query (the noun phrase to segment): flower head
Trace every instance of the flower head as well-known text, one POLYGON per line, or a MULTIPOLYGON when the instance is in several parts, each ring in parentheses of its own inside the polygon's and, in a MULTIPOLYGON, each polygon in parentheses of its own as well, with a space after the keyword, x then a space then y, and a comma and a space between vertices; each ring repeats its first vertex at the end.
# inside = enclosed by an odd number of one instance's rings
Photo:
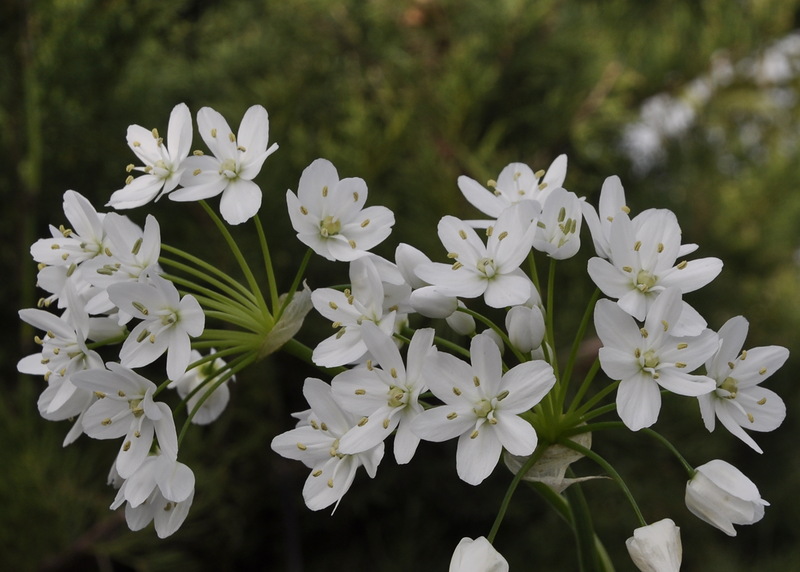
POLYGON ((666 518, 646 526, 635 529, 633 536, 626 540, 626 546, 633 562, 641 572, 679 572, 682 556, 682 548, 680 536, 680 530, 671 519, 666 518))
POLYGON ((428 380, 431 392, 445 404, 429 409, 417 416, 411 428, 422 438, 437 442, 459 437, 457 452, 457 471, 460 478, 470 484, 477 485, 489 476, 496 465, 504 448, 514 455, 530 455, 536 447, 538 439, 535 429, 518 415, 536 405, 555 384, 555 377, 551 366, 543 361, 531 361, 519 364, 503 375, 500 351, 494 341, 484 333, 473 337, 470 348, 471 365, 449 354, 439 353, 433 362, 428 380))
POLYGON ((653 424, 657 419, 661 404, 660 387, 680 395, 697 396, 712 391, 715 385, 709 377, 690 374, 716 351, 718 342, 717 334, 706 329, 697 336, 677 336, 673 334, 673 326, 678 320, 681 310, 681 297, 677 288, 669 288, 658 297, 649 312, 642 328, 616 304, 608 300, 600 300, 595 307, 595 324, 598 336, 603 344, 599 356, 602 368, 609 377, 620 382, 617 394, 617 410, 625 425, 635 431, 653 424))
POLYGON ((744 429, 763 432, 775 430, 786 417, 786 407, 782 399, 774 392, 758 385, 784 364, 789 355, 788 349, 780 346, 759 347, 742 351, 748 328, 748 321, 740 316, 728 320, 719 331, 721 342, 719 349, 706 363, 707 375, 716 381, 716 390, 698 397, 702 417, 707 430, 713 431, 717 417, 729 431, 761 454, 761 449, 744 429))
POLYGON ((463 538, 456 547, 450 563, 449 572, 508 572, 509 566, 506 560, 492 545, 486 538, 481 536, 473 540, 467 537, 463 538))
POLYGON ((269 123, 268 114, 264 107, 256 105, 249 108, 242 119, 237 136, 235 135, 222 115, 209 107, 202 108, 197 115, 198 130, 213 156, 198 154, 185 160, 186 168, 180 182, 185 187, 170 194, 171 199, 177 201, 194 201, 213 197, 222 193, 220 204, 220 214, 229 224, 236 225, 247 221, 257 213, 261 205, 262 197, 261 188, 252 180, 260 171, 266 158, 279 148, 274 142, 268 149, 269 123))
POLYGON ((763 518, 765 509, 770 504, 761 498, 756 485, 735 467, 722 460, 713 460, 696 468, 696 474, 687 482, 685 498, 687 507, 694 515, 731 536, 737 536, 733 524, 744 525, 753 524, 763 518))
POLYGON ((364 207, 368 195, 366 183, 361 178, 348 178, 340 180, 336 169, 332 163, 325 159, 317 159, 304 170, 299 181, 297 195, 288 189, 286 197, 290 218, 299 240, 310 247, 318 254, 330 260, 350 261, 363 256, 371 249, 388 237, 394 224, 394 215, 388 208, 381 206, 364 207))
POLYGON ((170 115, 166 145, 156 129, 148 130, 138 125, 130 125, 127 132, 128 145, 144 165, 138 168, 132 164, 127 167, 128 172, 137 171, 145 173, 135 178, 131 174, 126 181, 126 186, 114 192, 106 205, 118 209, 126 209, 141 206, 170 192, 176 188, 185 169, 185 160, 190 152, 192 140, 192 130, 191 115, 187 106, 182 103, 175 106, 170 115))

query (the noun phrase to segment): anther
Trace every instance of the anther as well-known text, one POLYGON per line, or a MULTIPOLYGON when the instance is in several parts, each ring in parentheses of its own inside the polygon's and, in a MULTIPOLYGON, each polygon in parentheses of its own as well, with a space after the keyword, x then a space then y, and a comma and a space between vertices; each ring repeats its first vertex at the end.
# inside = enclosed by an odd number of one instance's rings
POLYGON ((453 392, 456 396, 460 396, 462 394, 461 390, 457 387, 454 386, 452 390, 453 392))
POLYGON ((353 198, 354 202, 357 202, 359 199, 359 193, 357 192, 353 192, 353 198))
POLYGON ((477 375, 473 377, 473 382, 475 387, 479 387, 480 385, 480 380, 477 375))
POLYGON ((459 230, 458 233, 461 239, 465 240, 467 239, 467 235, 465 231, 462 229, 463 230, 459 230))
POLYGON ((451 420, 456 419, 458 415, 456 412, 452 412, 445 417, 449 420, 451 420))
POLYGON ((479 431, 478 430, 474 430, 470 435, 470 439, 474 439, 478 437, 479 431))
POLYGON ((363 389, 357 389, 354 391, 355 395, 365 395, 366 393, 367 392, 363 389))

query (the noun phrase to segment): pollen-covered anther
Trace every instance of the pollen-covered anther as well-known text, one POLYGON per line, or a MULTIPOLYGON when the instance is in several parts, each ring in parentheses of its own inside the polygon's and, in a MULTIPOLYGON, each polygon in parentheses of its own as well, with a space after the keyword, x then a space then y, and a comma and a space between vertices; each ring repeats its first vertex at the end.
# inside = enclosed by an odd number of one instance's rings
POLYGON ((235 142, 236 140, 236 138, 234 134, 233 133, 229 133, 228 137, 230 142, 235 142))
POLYGON ((327 482, 327 486, 330 488, 332 488, 334 487, 334 483, 333 479, 329 479, 327 482))
POLYGON ((301 205, 300 208, 300 210, 301 214, 306 215, 308 215, 308 211, 305 207, 301 205))
POLYGON ((94 394, 98 399, 101 399, 106 397, 106 394, 103 392, 99 391, 95 391, 94 394))
POLYGON ((755 420, 753 415, 752 414, 748 412, 747 415, 748 420, 750 423, 754 423, 755 420))
POLYGON ((496 396, 497 401, 501 401, 506 398, 509 394, 509 390, 505 390, 496 396))
POLYGON ((463 393, 462 392, 458 387, 454 386, 452 389, 453 393, 457 396, 459 396, 463 393))
POLYGON ((112 424, 112 420, 110 418, 106 418, 101 421, 101 425, 106 426, 112 424))
POLYGON ((644 328, 640 328, 640 332, 643 338, 647 338, 649 334, 647 330, 644 328))
POLYGON ((132 441, 126 441, 121 449, 126 452, 130 449, 132 443, 130 442, 132 441))
POLYGON ((365 219, 365 220, 361 222, 360 226, 363 228, 365 228, 369 225, 370 221, 370 219, 365 219))
POLYGON ((766 374, 767 370, 766 368, 762 368, 759 370, 759 374, 763 375, 766 374))
POLYGON ((461 239, 466 240, 467 240, 467 236, 466 232, 462 229, 458 231, 458 233, 461 239))
POLYGON ((476 428, 470 435, 470 439, 474 439, 478 437, 479 433, 479 432, 476 428))
POLYGON ((447 258, 450 259, 457 259, 459 256, 459 254, 454 252, 450 252, 447 254, 447 258))
POLYGON ((351 239, 352 240, 348 240, 348 243, 352 249, 356 249, 357 247, 356 241, 351 239))
POLYGON ((131 175, 129 175, 125 180, 125 184, 128 185, 132 183, 134 179, 135 178, 131 175))
POLYGON ((327 197, 328 193, 328 186, 326 185, 322 187, 321 193, 323 197, 327 197))
POLYGON ((453 420, 457 418, 458 416, 459 415, 455 412, 450 412, 446 417, 446 419, 451 420, 453 420))
POLYGON ((677 266, 678 269, 684 269, 687 265, 688 264, 687 261, 681 261, 677 266))
POLYGON ((508 232, 506 231, 504 231, 498 235, 498 241, 502 241, 504 239, 508 236, 508 232))
POLYGON ((203 156, 204 154, 205 153, 201 150, 194 150, 193 153, 194 156, 203 156))
POLYGON ((120 390, 118 390, 117 395, 120 397, 126 397, 126 395, 124 391, 120 390))
POLYGON ((685 349, 689 346, 688 345, 687 343, 681 343, 677 344, 677 349, 680 350, 685 349))
POLYGON ((131 303, 133 307, 141 313, 146 316, 149 315, 149 311, 145 305, 139 302, 135 301, 134 301, 131 303))
POLYGON ((318 477, 322 475, 323 471, 321 470, 317 470, 311 473, 313 477, 318 477))
POLYGON ((390 370, 390 373, 391 377, 396 379, 398 376, 396 368, 392 367, 390 370))
POLYGON ((369 419, 368 417, 362 417, 358 423, 357 424, 358 427, 362 427, 368 423, 369 419))
POLYGON ((665 332, 667 331, 669 327, 669 323, 665 320, 661 320, 661 323, 665 332))
POLYGON ((334 310, 336 310, 338 309, 338 305, 333 301, 330 301, 329 303, 329 307, 334 310))
POLYGON ((739 358, 739 359, 743 361, 746 359, 747 355, 747 350, 742 350, 741 354, 739 358))
POLYGON ((135 165, 131 163, 126 166, 125 170, 129 173, 135 168, 135 165))
POLYGON ((767 401, 767 399, 768 398, 764 397, 762 398, 756 402, 759 405, 765 405, 767 401))
POLYGON ((631 209, 626 205, 624 205, 619 209, 626 214, 629 214, 631 209))
POLYGON ((676 362, 675 365, 676 368, 683 368, 687 367, 687 364, 683 362, 676 362))
POLYGON ((216 128, 212 128, 210 131, 210 133, 211 137, 216 138, 217 134, 217 130, 216 128))
POLYGON ((333 329, 337 329, 341 327, 342 325, 342 323, 337 321, 332 323, 332 327, 333 329))
POLYGON ((202 170, 198 168, 194 170, 192 174, 194 175, 192 176, 197 176, 201 174, 202 170))
POLYGON ((390 424, 390 420, 387 418, 385 418, 382 423, 382 425, 384 429, 388 429, 388 428, 390 424))
POLYGON ((359 396, 367 394, 365 393, 367 392, 363 389, 356 389, 355 391, 354 389, 354 394, 359 396))
POLYGON ((563 223, 566 217, 566 209, 565 207, 561 207, 558 214, 557 221, 559 223, 563 223))
POLYGON ((478 376, 474 376, 473 379, 473 383, 475 387, 479 387, 480 385, 480 380, 478 376))
POLYGON ((451 269, 453 270, 457 270, 463 267, 463 263, 457 261, 452 265, 451 269))
POLYGON ((150 332, 146 329, 144 329, 139 335, 136 340, 138 344, 139 343, 140 343, 147 338, 150 334, 150 332))
POLYGON ((237 150, 244 153, 245 152, 248 150, 243 146, 239 145, 238 147, 237 145, 237 150))
POLYGON ((634 251, 639 251, 642 245, 641 241, 636 241, 634 244, 634 251))

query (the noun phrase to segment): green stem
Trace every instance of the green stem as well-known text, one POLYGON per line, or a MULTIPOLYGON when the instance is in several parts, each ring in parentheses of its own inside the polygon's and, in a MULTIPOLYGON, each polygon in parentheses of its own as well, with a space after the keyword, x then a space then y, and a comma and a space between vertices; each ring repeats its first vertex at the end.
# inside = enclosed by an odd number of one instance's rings
MULTIPOLYGON (((162 256, 158 260, 202 278, 224 291, 228 286, 223 286, 218 279, 212 278, 211 274, 215 275, 226 282, 237 291, 239 296, 243 296, 242 300, 246 300, 255 306, 255 296, 243 285, 238 281, 218 268, 195 256, 169 245, 162 243, 162 249, 168 252, 175 254, 184 258, 201 269, 205 270, 209 274, 204 274, 196 268, 162 256)), ((233 293, 230 297, 234 297, 233 293)))
POLYGON ((578 549, 579 570, 582 572, 597 571, 600 567, 595 541, 596 537, 589 508, 580 484, 576 483, 566 489, 565 493, 572 514, 573 528, 578 549))
POLYGON ((606 471, 607 474, 616 482, 631 505, 637 518, 643 527, 647 524, 629 488, 622 478, 612 465, 597 453, 581 445, 570 439, 561 437, 557 443, 574 450, 580 453, 593 461, 606 471))
POLYGON ((510 348, 516 358, 520 363, 530 361, 530 359, 516 349, 504 331, 492 321, 488 318, 477 312, 465 307, 459 307, 457 310, 468 314, 481 322, 499 335, 506 347, 510 348))
POLYGON ((553 368, 557 380, 561 380, 558 367, 555 342, 554 329, 554 305, 556 264, 556 260, 551 258, 549 268, 547 296, 546 313, 546 337, 552 352, 550 363, 553 368))
POLYGON ((573 399, 568 409, 568 413, 574 412, 578 407, 585 394, 588 390, 601 366, 599 358, 596 358, 573 399))
POLYGON ((269 291, 271 299, 272 309, 273 313, 278 312, 279 304, 279 298, 276 280, 269 250, 265 234, 259 216, 257 215, 253 217, 257 231, 264 261, 264 265, 267 276, 269 291))
POLYGON ((487 539, 492 544, 503 520, 512 497, 523 476, 527 473, 542 456, 549 444, 541 440, 536 449, 530 457, 521 468, 514 476, 507 490, 487 539))
POLYGON ((571 378, 578 352, 585 335, 588 325, 592 318, 594 307, 598 298, 600 293, 600 289, 595 289, 585 311, 572 345, 568 361, 561 379, 562 383, 561 390, 559 397, 559 403, 562 407, 565 402, 566 398, 567 389, 571 382, 571 378))
POLYGON ((267 306, 257 282, 239 247, 224 223, 208 204, 205 200, 200 200, 200 204, 212 219, 227 243, 232 253, 236 259, 247 281, 252 294, 255 296, 257 306, 261 309, 264 315, 271 315, 268 310, 267 306))
POLYGON ((687 471, 689 478, 693 478, 696 472, 695 468, 688 462, 671 442, 659 433, 649 428, 643 428, 641 431, 657 440, 673 454, 683 466, 686 471, 687 471))
POLYGON ((308 249, 306 252, 289 290, 283 303, 275 313, 274 319, 277 324, 284 312, 291 302, 299 286, 308 264, 313 253, 313 249, 308 249))

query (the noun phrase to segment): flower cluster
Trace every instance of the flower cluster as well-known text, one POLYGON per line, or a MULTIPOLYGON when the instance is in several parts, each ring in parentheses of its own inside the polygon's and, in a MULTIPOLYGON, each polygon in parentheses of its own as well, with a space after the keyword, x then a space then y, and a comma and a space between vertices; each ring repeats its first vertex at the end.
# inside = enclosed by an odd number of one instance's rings
MULTIPOLYGON (((302 172, 296 192, 286 191, 287 213, 300 242, 309 248, 286 295, 280 295, 259 213, 261 189, 253 180, 277 145, 268 145, 268 115, 261 105, 247 109, 236 135, 218 112, 206 107, 197 113, 198 130, 211 155, 191 150, 192 120, 183 103, 171 112, 166 145, 157 131, 131 125, 127 142, 142 163, 107 203, 116 210, 142 206, 165 195, 176 201, 199 201, 222 233, 242 271, 244 282, 181 250, 162 243, 157 219, 148 214, 143 229, 119 213, 99 213, 77 192, 64 193, 64 213, 72 228, 51 227, 52 237, 36 241, 30 252, 39 265, 38 285, 47 292, 40 306, 58 308, 60 315, 40 308, 20 310, 20 318, 46 333, 36 339, 43 351, 20 360, 18 370, 46 378, 38 409, 47 420, 77 419, 64 444, 83 434, 100 439, 122 439, 109 479, 119 490, 111 508, 124 505, 128 525, 136 531, 153 521, 159 537, 174 533, 186 517, 194 495, 194 474, 178 460, 179 443, 191 423, 213 423, 233 399, 227 383, 250 364, 282 348, 334 375, 329 382, 309 376, 302 386, 309 409, 295 414, 296 426, 272 439, 272 450, 309 467, 302 498, 312 511, 339 505, 362 467, 374 479, 390 436, 396 463, 410 463, 421 442, 457 439, 455 473, 466 483, 479 486, 503 459, 513 474, 508 498, 521 479, 553 488, 554 495, 592 477, 564 478, 568 466, 583 456, 595 462, 625 490, 640 524, 626 546, 640 570, 677 570, 682 557, 679 530, 670 518, 648 525, 618 473, 590 447, 597 417, 617 412, 617 426, 668 441, 650 428, 657 422, 664 393, 698 398, 704 427, 714 431, 716 420, 755 451, 762 451, 748 432, 775 430, 786 415, 780 396, 759 386, 788 359, 788 349, 772 346, 742 350, 748 327, 743 316, 732 318, 717 331, 683 297, 711 282, 723 268, 719 258, 683 259, 699 247, 683 243, 676 215, 666 209, 651 209, 632 216, 619 178, 606 179, 597 209, 564 187, 568 159, 560 155, 545 172, 514 162, 485 185, 462 175, 456 185, 486 219, 465 220, 443 215, 437 230, 447 262, 436 262, 410 244, 398 244, 392 261, 370 252, 391 234, 395 215, 384 206, 366 206, 368 187, 362 178, 341 178, 331 161, 316 159, 302 172), (556 266, 579 252, 584 220, 597 256, 588 261, 587 274, 597 287, 568 354, 560 353, 553 326, 556 266), (252 220, 259 234, 267 286, 258 280, 222 220, 233 226, 252 220), (313 252, 328 261, 348 263, 349 284, 342 287, 300 287, 313 252), (595 365, 582 380, 573 379, 577 350, 592 320, 602 347, 595 365), (333 333, 308 348, 296 338, 311 307, 332 323, 333 333), (179 438, 171 408, 161 395, 172 387, 188 415, 179 438), (160 385, 134 370, 164 366, 160 385), (549 264, 548 283, 539 281, 537 258, 549 264), (204 200, 220 194, 219 217, 204 200), (616 391, 614 403, 603 401, 616 391)), ((759 521, 766 505, 752 481, 720 459, 694 469, 669 445, 689 474, 685 503, 695 515, 732 536, 734 525, 759 521)), ((503 510, 489 538, 463 539, 453 557, 450 570, 509 569, 492 544, 503 510)))

